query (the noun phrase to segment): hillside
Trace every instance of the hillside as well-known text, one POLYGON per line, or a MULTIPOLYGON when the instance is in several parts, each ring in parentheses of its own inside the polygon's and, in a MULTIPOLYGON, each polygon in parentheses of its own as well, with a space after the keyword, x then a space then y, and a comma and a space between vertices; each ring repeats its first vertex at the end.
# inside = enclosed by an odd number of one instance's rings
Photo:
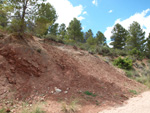
POLYGON ((62 112, 62 102, 68 104, 76 99, 78 100, 79 112, 85 113, 86 112, 91 112, 95 113, 103 109, 107 106, 112 106, 123 103, 123 102, 134 95, 131 91, 135 91, 139 93, 143 91, 146 87, 128 78, 122 73, 108 63, 104 61, 98 56, 89 54, 87 51, 81 50, 75 47, 65 45, 61 44, 48 40, 40 40, 39 38, 28 35, 21 36, 14 34, 9 35, 1 32, 0 43, 0 104, 0 108, 5 108, 8 110, 15 112, 21 112, 24 102, 34 105, 35 103, 43 101, 48 103, 43 107, 46 112, 62 112), (19 106, 14 108, 14 105, 19 106))

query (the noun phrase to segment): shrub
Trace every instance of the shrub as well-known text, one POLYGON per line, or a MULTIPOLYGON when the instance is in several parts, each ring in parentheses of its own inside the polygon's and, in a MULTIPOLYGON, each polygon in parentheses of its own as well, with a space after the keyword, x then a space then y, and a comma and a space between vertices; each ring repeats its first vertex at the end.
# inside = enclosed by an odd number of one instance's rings
POLYGON ((130 55, 136 55, 141 56, 141 52, 135 48, 130 51, 129 52, 130 55))
POLYGON ((77 45, 80 49, 85 50, 87 50, 91 47, 89 45, 85 43, 82 43, 77 45))
POLYGON ((47 34, 49 35, 44 36, 44 38, 49 40, 57 42, 55 41, 57 41, 57 37, 53 35, 47 34))
POLYGON ((99 52, 97 53, 104 56, 111 55, 111 51, 110 48, 106 47, 99 47, 99 49, 98 47, 96 51, 99 52))
POLYGON ((45 37, 43 38, 56 42, 61 43, 65 44, 64 43, 63 39, 59 38, 58 37, 54 35, 49 34, 42 37, 45 37))
POLYGON ((119 68, 126 69, 131 69, 132 67, 132 60, 127 57, 125 58, 118 57, 120 58, 115 59, 113 63, 115 65, 119 67, 119 68))
POLYGON ((74 46, 76 43, 76 41, 71 39, 64 39, 64 41, 66 45, 70 45, 74 46))
POLYGON ((136 81, 141 83, 149 87, 150 89, 150 75, 145 76, 136 77, 135 81, 136 79, 136 81))
POLYGON ((127 77, 131 78, 132 76, 132 72, 131 71, 127 71, 125 72, 127 77))
POLYGON ((129 56, 128 58, 132 60, 132 62, 136 62, 137 58, 134 56, 129 56))
POLYGON ((127 56, 127 52, 124 50, 115 49, 115 51, 114 51, 116 54, 116 56, 127 56))
POLYGON ((37 37, 42 38, 42 35, 38 34, 36 34, 37 37))
POLYGON ((143 53, 138 50, 136 48, 132 49, 130 52, 129 50, 129 54, 137 58, 137 60, 138 60, 142 61, 144 58, 144 57, 143 53))

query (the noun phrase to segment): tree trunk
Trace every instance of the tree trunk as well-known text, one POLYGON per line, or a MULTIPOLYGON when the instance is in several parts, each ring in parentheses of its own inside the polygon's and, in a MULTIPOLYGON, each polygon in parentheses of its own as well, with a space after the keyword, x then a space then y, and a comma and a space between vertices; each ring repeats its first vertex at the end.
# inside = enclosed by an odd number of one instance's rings
POLYGON ((23 3, 23 10, 21 19, 20 32, 23 33, 24 33, 25 27, 25 17, 27 6, 29 0, 24 0, 23 3))

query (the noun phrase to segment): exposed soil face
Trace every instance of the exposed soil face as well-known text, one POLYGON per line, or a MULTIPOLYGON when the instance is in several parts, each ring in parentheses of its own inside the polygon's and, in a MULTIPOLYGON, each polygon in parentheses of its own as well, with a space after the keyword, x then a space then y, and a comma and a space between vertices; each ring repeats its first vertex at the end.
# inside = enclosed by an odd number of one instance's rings
MULTIPOLYGON (((76 48, 59 44, 59 46, 52 46, 50 42, 44 42, 40 41, 35 37, 27 35, 23 37, 15 35, 4 35, 0 40, 0 99, 3 105, 4 100, 11 100, 9 99, 24 101, 31 103, 35 102, 42 99, 42 101, 47 101, 52 108, 56 106, 56 105, 61 106, 59 102, 56 102, 60 100, 68 102, 75 98, 80 99, 79 104, 83 107, 81 107, 79 112, 86 112, 90 111, 97 112, 102 109, 102 106, 106 106, 110 105, 119 104, 131 97, 132 95, 129 91, 129 89, 135 90, 138 92, 144 90, 144 86, 134 81, 129 79, 124 75, 115 69, 114 67, 100 59, 98 56, 91 55, 86 51, 80 50, 76 48), (96 96, 89 96, 84 93, 86 91, 91 92, 96 96), (62 90, 60 93, 56 93, 55 88, 56 87, 62 90), (55 105, 50 104, 55 102, 55 105)), ((51 109, 47 106, 48 109, 44 109, 48 112, 52 112, 56 110, 56 112, 61 111, 61 107, 59 107, 56 109, 51 109)))

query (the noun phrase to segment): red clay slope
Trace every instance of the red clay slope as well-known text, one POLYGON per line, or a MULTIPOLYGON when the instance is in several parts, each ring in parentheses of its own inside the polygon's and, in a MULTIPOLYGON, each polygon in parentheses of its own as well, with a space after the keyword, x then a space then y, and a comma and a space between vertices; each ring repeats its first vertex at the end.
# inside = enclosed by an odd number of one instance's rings
POLYGON ((92 55, 85 51, 73 49, 73 47, 66 46, 60 45, 62 46, 53 46, 48 42, 40 42, 31 36, 27 35, 23 37, 16 35, 8 35, 10 36, 4 35, 0 40, 0 100, 5 100, 9 99, 20 100, 32 101, 37 100, 42 95, 44 95, 44 98, 49 98, 53 100, 57 100, 58 98, 65 99, 67 98, 68 100, 73 97, 77 97, 82 99, 86 98, 85 91, 89 91, 97 95, 94 99, 86 101, 82 101, 82 104, 95 104, 98 100, 98 102, 107 104, 114 103, 119 103, 127 99, 131 96, 129 89, 140 91, 145 87, 137 83, 118 72, 114 67, 108 64, 99 58, 92 55), (62 90, 62 92, 58 94, 55 94, 54 86, 62 90), (64 93, 65 90, 68 93, 64 93))

